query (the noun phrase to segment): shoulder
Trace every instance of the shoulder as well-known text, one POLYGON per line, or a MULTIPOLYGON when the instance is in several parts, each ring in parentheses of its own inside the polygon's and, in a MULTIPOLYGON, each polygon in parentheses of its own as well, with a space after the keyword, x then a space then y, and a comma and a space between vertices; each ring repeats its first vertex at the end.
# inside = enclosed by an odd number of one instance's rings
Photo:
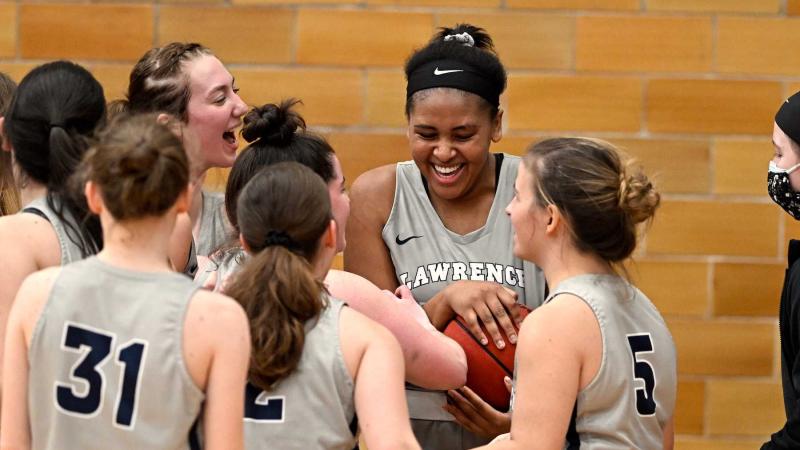
POLYGON ((60 265, 61 261, 61 248, 54 228, 48 221, 37 215, 29 213, 19 213, 0 218, 0 245, 13 259, 13 263, 24 265, 23 260, 28 260, 34 265, 34 270, 45 267, 60 265))
POLYGON ((33 327, 49 298, 56 280, 61 273, 62 267, 52 267, 33 273, 26 277, 16 294, 9 320, 10 324, 17 324, 22 326, 26 336, 31 336, 33 327))
POLYGON ((390 211, 394 200, 396 180, 396 164, 391 164, 369 170, 358 177, 353 184, 351 190, 351 198, 353 203, 370 205, 370 208, 354 208, 353 212, 357 214, 367 213, 371 211, 387 218, 390 211))
POLYGON ((520 341, 557 341, 566 346, 581 347, 587 339, 591 339, 599 333, 599 325, 592 309, 584 300, 573 294, 564 293, 559 295, 549 302, 535 309, 524 320, 520 330, 520 341))
POLYGON ((35 272, 26 277, 19 289, 18 296, 24 295, 31 298, 40 297, 46 297, 50 292, 56 280, 62 271, 62 267, 50 267, 45 269, 35 272))
POLYGON ((195 327, 206 330, 210 327, 222 331, 227 331, 231 332, 241 328, 248 326, 247 317, 241 306, 233 299, 225 295, 200 289, 193 294, 186 319, 186 326, 195 327))

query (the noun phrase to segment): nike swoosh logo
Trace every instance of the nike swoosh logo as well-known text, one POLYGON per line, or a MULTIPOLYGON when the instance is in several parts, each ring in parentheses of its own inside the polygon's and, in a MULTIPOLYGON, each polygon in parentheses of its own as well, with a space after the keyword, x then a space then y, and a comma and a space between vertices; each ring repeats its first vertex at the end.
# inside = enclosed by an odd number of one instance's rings
POLYGON ((463 72, 464 70, 459 69, 449 70, 439 70, 437 66, 434 71, 434 75, 441 75, 451 73, 459 72, 463 72))
POLYGON ((395 240, 398 245, 403 245, 407 243, 409 241, 416 238, 420 238, 423 236, 418 236, 414 235, 409 237, 405 239, 400 239, 399 233, 396 237, 396 240, 395 240))

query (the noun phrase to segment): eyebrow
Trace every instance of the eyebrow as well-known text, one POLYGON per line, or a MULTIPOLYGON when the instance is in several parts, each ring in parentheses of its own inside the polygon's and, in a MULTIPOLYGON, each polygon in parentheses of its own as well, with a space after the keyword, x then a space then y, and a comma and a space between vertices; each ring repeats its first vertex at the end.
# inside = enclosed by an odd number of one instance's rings
MULTIPOLYGON (((210 90, 208 96, 212 95, 218 91, 223 91, 229 86, 224 84, 221 84, 216 86, 210 90)), ((231 80, 230 86, 235 86, 235 77, 232 77, 231 80)))
MULTIPOLYGON (((460 131, 467 130, 471 131, 474 129, 478 128, 478 126, 474 124, 467 124, 463 125, 459 125, 451 129, 451 131, 460 131)), ((417 124, 413 126, 416 129, 420 129, 431 130, 436 131, 436 127, 429 125, 417 124)))

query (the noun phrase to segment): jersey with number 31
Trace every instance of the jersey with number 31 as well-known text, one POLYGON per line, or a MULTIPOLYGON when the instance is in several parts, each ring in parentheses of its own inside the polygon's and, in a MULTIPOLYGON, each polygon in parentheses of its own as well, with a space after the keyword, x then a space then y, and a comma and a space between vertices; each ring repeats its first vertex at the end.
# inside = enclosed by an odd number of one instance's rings
POLYGON ((579 297, 592 309, 600 327, 603 353, 600 367, 595 377, 577 396, 575 428, 579 437, 581 449, 655 449, 663 446, 663 428, 673 414, 676 400, 676 352, 672 337, 662 317, 650 300, 640 291, 618 276, 592 274, 572 277, 561 282, 549 296, 546 302, 558 301, 558 296, 567 293, 579 297))
POLYGON ((178 274, 136 272, 113 267, 94 257, 63 267, 53 286, 50 296, 34 328, 29 351, 30 362, 28 394, 33 449, 97 448, 134 449, 189 449, 189 432, 199 413, 205 395, 194 383, 186 369, 182 349, 184 318, 191 298, 197 289, 188 278, 178 274))

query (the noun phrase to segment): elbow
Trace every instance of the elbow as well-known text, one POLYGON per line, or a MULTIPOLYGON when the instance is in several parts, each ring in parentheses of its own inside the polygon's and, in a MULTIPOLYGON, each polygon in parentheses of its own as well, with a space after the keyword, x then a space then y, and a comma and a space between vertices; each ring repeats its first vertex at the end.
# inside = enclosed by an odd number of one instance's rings
POLYGON ((467 369, 466 362, 462 363, 451 361, 446 364, 434 365, 424 365, 408 366, 406 377, 407 381, 415 385, 426 389, 437 390, 443 390, 456 389, 465 385, 467 377, 467 369))

